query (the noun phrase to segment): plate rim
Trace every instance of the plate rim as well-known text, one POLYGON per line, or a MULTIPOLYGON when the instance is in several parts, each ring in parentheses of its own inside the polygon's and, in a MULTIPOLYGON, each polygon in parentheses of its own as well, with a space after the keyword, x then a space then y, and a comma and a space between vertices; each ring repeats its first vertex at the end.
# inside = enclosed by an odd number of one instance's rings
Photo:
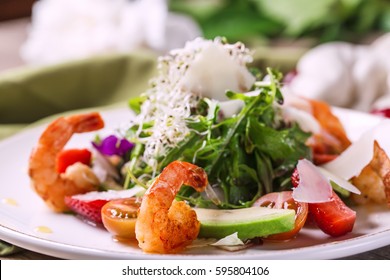
POLYGON ((382 231, 346 239, 340 241, 336 240, 328 243, 319 244, 303 247, 279 250, 276 250, 269 254, 263 251, 258 254, 228 254, 221 255, 193 254, 155 254, 122 252, 96 249, 57 242, 34 236, 0 225, 0 231, 3 240, 25 249, 44 254, 54 257, 68 259, 86 259, 90 260, 95 259, 122 259, 147 259, 154 260, 171 259, 193 259, 197 260, 202 259, 216 260, 221 259, 241 259, 246 260, 255 259, 278 259, 283 260, 292 259, 299 260, 318 259, 316 260, 336 259, 354 255, 386 246, 390 244, 390 228, 382 231), (348 250, 345 250, 345 243, 348 243, 348 250), (331 247, 326 250, 320 250, 324 247, 331 247), (261 254, 267 257, 262 258, 261 254), (369 250, 365 247, 369 245, 369 250))

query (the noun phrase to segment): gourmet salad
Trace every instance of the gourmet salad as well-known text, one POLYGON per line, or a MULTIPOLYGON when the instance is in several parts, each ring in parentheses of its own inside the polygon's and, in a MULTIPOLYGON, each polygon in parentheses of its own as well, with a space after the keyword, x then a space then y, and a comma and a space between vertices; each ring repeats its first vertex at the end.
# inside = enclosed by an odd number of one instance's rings
POLYGON ((138 97, 130 100, 129 105, 136 116, 110 135, 100 135, 98 130, 104 127, 104 122, 99 113, 88 113, 62 117, 48 125, 30 156, 29 171, 33 189, 56 212, 71 212, 96 225, 101 225, 119 239, 136 239, 140 248, 145 252, 158 253, 174 253, 183 251, 196 239, 207 238, 208 244, 229 250, 238 250, 257 244, 260 239, 286 241, 297 238, 309 217, 323 232, 334 237, 345 235, 353 230, 356 214, 350 205, 366 203, 390 204, 390 161, 371 131, 354 144, 350 142, 341 123, 326 103, 292 95, 285 86, 281 72, 271 69, 262 72, 248 66, 252 61, 252 53, 241 43, 230 44, 221 38, 210 40, 199 38, 190 42, 182 49, 174 50, 159 59, 158 74, 151 82, 150 88, 138 97), (72 134, 97 131, 90 148, 70 149, 65 147, 72 134), (347 164, 359 151, 362 145, 369 146, 368 152, 358 158, 359 164, 352 167, 347 164))

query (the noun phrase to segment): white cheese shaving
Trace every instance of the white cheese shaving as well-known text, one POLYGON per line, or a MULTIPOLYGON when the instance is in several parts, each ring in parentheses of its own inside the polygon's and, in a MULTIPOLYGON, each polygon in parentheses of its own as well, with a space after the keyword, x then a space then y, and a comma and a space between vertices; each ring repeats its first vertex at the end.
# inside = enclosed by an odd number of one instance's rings
POLYGON ((136 186, 132 188, 125 190, 110 190, 102 192, 100 191, 93 191, 82 194, 73 195, 72 198, 84 201, 91 201, 100 199, 101 200, 110 200, 123 198, 127 198, 142 194, 146 190, 140 186, 136 186))
POLYGON ((314 203, 318 203, 327 202, 331 200, 332 194, 332 188, 329 181, 313 163, 306 159, 298 160, 297 169, 299 176, 299 183, 297 187, 293 189, 292 196, 295 200, 299 202, 314 203))
POLYGON ((380 123, 363 134, 357 141, 353 143, 340 155, 335 159, 321 166, 325 169, 343 179, 348 180, 355 176, 359 175, 359 174, 368 163, 372 160, 374 152, 373 148, 375 139, 381 147, 388 154, 390 154, 390 134, 385 132, 390 131, 390 121, 386 119, 380 122, 380 123))
POLYGON ((190 91, 212 99, 220 100, 228 100, 225 94, 227 89, 236 92, 244 92, 248 91, 255 81, 255 77, 249 72, 246 66, 246 62, 251 62, 251 57, 246 55, 241 56, 237 51, 241 51, 245 54, 245 48, 242 44, 234 45, 229 49, 224 47, 224 45, 216 44, 211 41, 206 41, 203 46, 202 52, 198 54, 190 66, 181 81, 182 87, 190 91), (233 57, 233 51, 236 52, 233 57))

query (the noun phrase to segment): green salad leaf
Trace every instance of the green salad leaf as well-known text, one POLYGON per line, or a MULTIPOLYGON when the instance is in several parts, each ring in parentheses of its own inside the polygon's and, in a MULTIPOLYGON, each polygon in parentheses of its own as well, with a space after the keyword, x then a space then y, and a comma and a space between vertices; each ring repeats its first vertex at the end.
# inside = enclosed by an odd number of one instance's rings
MULTIPOLYGON (((282 77, 278 72, 268 69, 267 72, 269 79, 262 82, 255 83, 252 94, 247 94, 232 92, 227 92, 227 97, 238 102, 241 109, 238 113, 232 116, 224 117, 223 104, 206 98, 200 100, 192 115, 186 122, 191 132, 184 140, 164 154, 159 157, 157 170, 153 171, 151 167, 140 160, 142 145, 137 144, 132 160, 129 166, 131 174, 138 176, 145 176, 150 179, 157 175, 166 166, 175 159, 190 162, 204 168, 208 175, 211 188, 217 193, 221 194, 221 199, 215 201, 188 188, 183 188, 177 197, 199 206, 209 205, 213 204, 221 208, 239 208, 251 206, 257 198, 266 193, 277 191, 291 187, 288 182, 298 160, 302 158, 311 158, 311 151, 305 144, 310 134, 303 132, 298 125, 285 123, 282 119, 279 104, 283 103, 283 97, 279 88, 279 83, 282 77)), ((139 127, 133 127, 128 134, 131 135, 131 131, 139 127)))

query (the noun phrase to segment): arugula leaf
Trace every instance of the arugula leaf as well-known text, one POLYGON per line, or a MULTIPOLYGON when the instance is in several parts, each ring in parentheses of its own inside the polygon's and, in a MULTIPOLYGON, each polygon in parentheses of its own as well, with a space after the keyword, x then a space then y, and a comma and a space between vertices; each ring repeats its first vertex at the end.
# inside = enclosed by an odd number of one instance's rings
POLYGON ((147 98, 147 97, 142 95, 133 98, 129 100, 129 107, 137 114, 139 114, 140 113, 142 104, 147 98))
MULTIPOLYGON (((279 88, 281 77, 280 73, 271 69, 267 69, 269 79, 255 84, 254 89, 257 94, 249 95, 228 91, 227 95, 230 99, 243 100, 243 107, 239 113, 229 118, 221 119, 223 114, 217 102, 205 98, 200 101, 197 108, 194 108, 192 116, 186 120, 187 125, 191 131, 187 138, 158 159, 158 173, 173 160, 181 160, 191 162, 205 169, 208 175, 210 184, 222 193, 224 198, 219 201, 216 206, 222 208, 239 208, 251 206, 260 195, 279 190, 283 187, 280 182, 287 182, 298 160, 302 158, 310 158, 310 150, 305 144, 309 134, 304 132, 296 125, 288 126, 281 121, 279 110, 275 104, 284 102, 279 88)), ((198 206, 209 206, 215 202, 203 195, 198 194, 191 188, 182 188, 178 197, 198 206)), ((137 153, 132 159, 130 166, 132 174, 140 174, 141 170, 151 175, 151 168, 135 160, 140 155, 137 153)), ((142 151, 142 147, 137 147, 134 151, 142 151)))
POLYGON ((260 123, 255 120, 251 120, 251 125, 249 129, 249 136, 253 144, 260 152, 269 156, 273 161, 284 160, 292 157, 298 160, 300 155, 301 150, 297 150, 296 147, 298 141, 295 138, 294 129, 288 129, 276 130, 272 128, 260 123))

